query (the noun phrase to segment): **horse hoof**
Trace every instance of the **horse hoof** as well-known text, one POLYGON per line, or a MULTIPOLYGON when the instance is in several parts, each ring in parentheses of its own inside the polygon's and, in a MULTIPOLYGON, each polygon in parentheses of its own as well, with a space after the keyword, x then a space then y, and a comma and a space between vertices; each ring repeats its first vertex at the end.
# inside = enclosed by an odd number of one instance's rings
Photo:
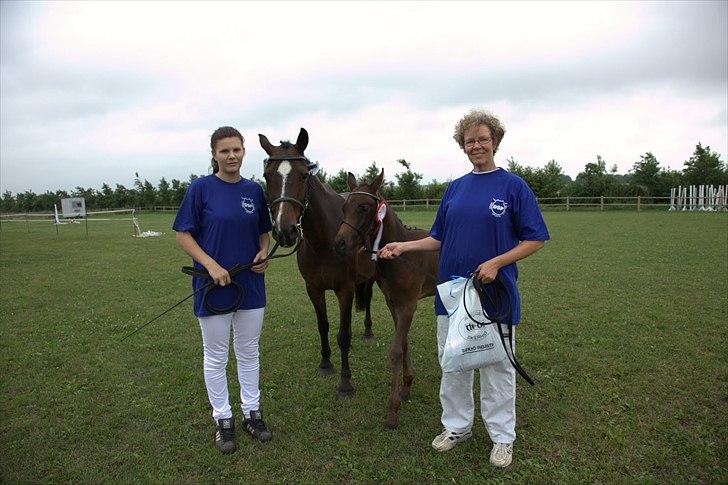
POLYGON ((368 343, 369 342, 374 342, 376 339, 374 335, 375 334, 364 334, 362 338, 363 341, 368 343))
POLYGON ((398 418, 396 417, 390 418, 388 417, 385 421, 384 425, 386 429, 391 429, 391 430, 399 428, 398 427, 398 418))
POLYGON ((320 376, 328 376, 333 375, 335 371, 332 365, 328 366, 330 367, 318 367, 317 371, 320 376))
POLYGON ((402 390, 400 393, 400 399, 403 400, 403 401, 408 399, 410 394, 410 390, 408 389, 406 390, 402 390))
POLYGON ((352 388, 353 389, 340 390, 342 389, 337 389, 337 395, 340 400, 345 400, 350 399, 353 397, 354 393, 354 389, 352 388))

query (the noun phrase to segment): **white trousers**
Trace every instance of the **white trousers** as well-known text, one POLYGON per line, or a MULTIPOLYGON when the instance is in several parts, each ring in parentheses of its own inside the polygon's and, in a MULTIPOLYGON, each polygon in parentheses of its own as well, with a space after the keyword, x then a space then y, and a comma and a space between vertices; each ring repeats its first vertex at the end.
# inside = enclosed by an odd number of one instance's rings
POLYGON ((213 409, 213 416, 215 420, 233 417, 229 399, 226 371, 229 351, 230 330, 231 324, 233 329, 233 343, 237 364, 237 371, 241 392, 241 405, 244 415, 248 416, 250 411, 259 409, 259 340, 263 324, 264 308, 247 310, 239 310, 233 313, 198 318, 202 334, 203 348, 204 378, 210 403, 213 409))
MULTIPOLYGON (((507 359, 501 362, 478 369, 480 377, 480 392, 481 414, 492 443, 511 443, 516 439, 515 426, 515 417, 516 379, 515 370, 507 359)), ((474 370, 462 372, 442 373, 440 396, 442 411, 441 421, 444 428, 451 431, 460 432, 470 430, 474 420, 474 409, 473 386, 474 370)), ((437 315, 438 360, 441 361, 448 332, 449 322, 447 315, 437 315)), ((507 325, 501 325, 505 335, 508 329, 507 325)), ((515 351, 515 331, 513 341, 515 351)))

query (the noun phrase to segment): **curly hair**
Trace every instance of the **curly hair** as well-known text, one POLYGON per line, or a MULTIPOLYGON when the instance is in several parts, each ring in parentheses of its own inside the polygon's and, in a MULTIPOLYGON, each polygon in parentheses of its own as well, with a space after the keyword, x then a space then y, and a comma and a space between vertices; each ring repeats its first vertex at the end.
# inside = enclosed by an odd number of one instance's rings
POLYGON ((471 109, 465 116, 458 121, 455 127, 453 138, 463 150, 465 144, 464 137, 467 130, 475 126, 483 125, 487 126, 493 139, 493 152, 496 152, 505 134, 505 128, 501 122, 496 116, 485 110, 479 109, 471 109))
MULTIPOLYGON (((244 144, 244 138, 238 130, 232 127, 228 126, 224 126, 218 128, 211 136, 211 140, 210 144, 213 154, 214 152, 218 141, 224 138, 239 138, 242 144, 244 144)), ((211 162, 213 173, 217 173, 219 169, 217 162, 213 156, 211 162)))

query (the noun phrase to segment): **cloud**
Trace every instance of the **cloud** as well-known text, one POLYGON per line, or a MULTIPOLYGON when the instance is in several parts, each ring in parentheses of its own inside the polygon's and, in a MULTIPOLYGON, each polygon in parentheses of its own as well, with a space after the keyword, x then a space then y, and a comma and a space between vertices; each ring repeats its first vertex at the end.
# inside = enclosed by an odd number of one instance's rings
POLYGON ((209 157, 209 134, 225 123, 239 127, 248 139, 248 156, 242 172, 259 176, 263 156, 255 135, 261 131, 273 139, 294 138, 302 125, 312 133, 309 155, 320 160, 329 174, 345 166, 359 173, 374 159, 389 175, 401 170, 395 159, 406 158, 427 179, 456 177, 470 166, 451 138, 453 124, 471 106, 484 106, 501 115, 509 130, 499 155, 502 164, 509 155, 526 164, 541 165, 554 157, 572 177, 599 154, 625 172, 642 152, 650 150, 667 166, 679 169, 698 141, 728 154, 726 107, 728 103, 728 5, 724 2, 657 3, 491 2, 243 2, 148 2, 2 3, 0 89, 0 187, 13 192, 120 183, 129 185, 135 171, 151 181, 205 172, 209 157))

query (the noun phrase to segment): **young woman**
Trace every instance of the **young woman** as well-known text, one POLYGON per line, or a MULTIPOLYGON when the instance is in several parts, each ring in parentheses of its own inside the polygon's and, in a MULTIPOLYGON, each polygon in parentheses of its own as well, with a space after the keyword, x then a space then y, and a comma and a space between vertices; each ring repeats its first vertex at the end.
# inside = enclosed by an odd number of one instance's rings
MULTIPOLYGON (((517 268, 515 263, 542 248, 549 235, 532 191, 522 179, 497 167, 493 158, 506 131, 498 118, 484 111, 472 110, 456 124, 454 138, 473 166, 472 172, 452 181, 445 192, 429 236, 420 240, 387 244, 380 252, 381 258, 394 258, 407 251, 440 250, 439 281, 447 281, 451 275, 467 276, 471 273, 485 283, 490 283, 499 275, 511 295, 511 324, 516 325, 520 318, 520 298, 517 286, 517 268)), ((490 456, 491 465, 505 467, 511 463, 515 428, 515 402, 516 394, 515 371, 509 360, 479 368, 481 413, 493 445, 490 456)), ((439 451, 446 451, 470 437, 474 418, 473 371, 442 373, 440 392, 443 432, 433 439, 432 446, 439 451)), ((436 295, 435 306, 437 321, 438 356, 442 357, 448 330, 448 316, 440 298, 436 295)), ((508 325, 503 325, 504 332, 508 332, 508 325)))
MULTIPOLYGON (((173 224, 177 240, 182 250, 192 257, 196 268, 206 270, 217 286, 208 293, 207 302, 203 301, 203 292, 196 293, 194 301, 194 313, 200 324, 203 346, 204 377, 216 427, 215 444, 222 453, 232 453, 235 449, 235 428, 232 410, 229 401, 226 373, 231 325, 233 329, 233 345, 236 357, 245 429, 258 441, 270 441, 272 434, 265 425, 260 407, 259 372, 259 343, 266 301, 264 277, 267 261, 231 277, 228 271, 234 266, 262 260, 267 256, 271 223, 262 188, 256 183, 241 177, 240 170, 245 152, 243 136, 233 127, 220 127, 212 134, 211 142, 213 174, 194 180, 190 185, 173 224), (232 307, 239 295, 239 287, 244 292, 237 306, 231 313, 215 314, 214 309, 232 307)), ((210 281, 204 278, 193 277, 193 289, 197 290, 210 281)))

